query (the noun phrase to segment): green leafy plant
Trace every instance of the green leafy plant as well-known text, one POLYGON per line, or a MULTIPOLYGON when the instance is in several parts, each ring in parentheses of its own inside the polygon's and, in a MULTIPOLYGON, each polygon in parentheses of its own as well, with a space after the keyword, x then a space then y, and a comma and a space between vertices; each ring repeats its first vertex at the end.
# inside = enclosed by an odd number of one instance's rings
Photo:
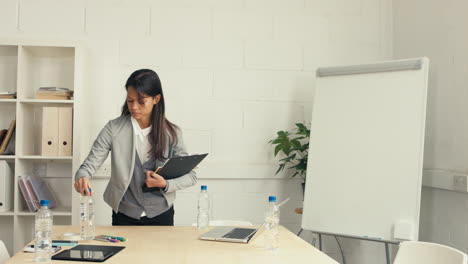
POLYGON ((293 175, 289 178, 292 178, 298 175, 305 180, 306 176, 309 144, 310 129, 303 123, 295 123, 296 127, 291 131, 277 131, 277 137, 268 142, 274 146, 274 154, 275 158, 278 154, 282 153, 285 157, 279 160, 279 166, 275 174, 275 175, 287 168, 295 171, 293 175))

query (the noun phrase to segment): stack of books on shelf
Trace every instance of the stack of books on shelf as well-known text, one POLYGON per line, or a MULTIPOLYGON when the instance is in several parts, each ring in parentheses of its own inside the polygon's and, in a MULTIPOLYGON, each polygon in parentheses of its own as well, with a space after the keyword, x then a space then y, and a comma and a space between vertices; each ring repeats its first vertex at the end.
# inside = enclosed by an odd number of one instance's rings
POLYGON ((36 99, 55 100, 71 100, 73 97, 73 91, 67 88, 53 87, 40 87, 36 93, 36 99))
POLYGON ((13 120, 9 128, 10 129, 4 129, 0 130, 0 155, 14 155, 15 153, 15 134, 16 120, 13 120))
POLYGON ((32 212, 36 212, 40 207, 40 200, 49 200, 49 208, 56 208, 56 199, 47 183, 43 179, 39 177, 31 176, 19 176, 19 186, 28 208, 32 212))
POLYGON ((16 92, 0 92, 0 99, 16 99, 16 92))

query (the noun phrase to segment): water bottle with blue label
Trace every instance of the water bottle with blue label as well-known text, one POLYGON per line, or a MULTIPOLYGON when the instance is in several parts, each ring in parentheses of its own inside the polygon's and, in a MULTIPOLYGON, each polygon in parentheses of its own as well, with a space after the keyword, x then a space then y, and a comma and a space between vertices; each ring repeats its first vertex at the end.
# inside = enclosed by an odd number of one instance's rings
MULTIPOLYGON (((80 203, 80 224, 81 230, 80 228, 81 239, 84 240, 93 240, 95 237, 95 221, 94 204, 94 200, 92 196, 82 196, 80 203)), ((88 189, 90 195, 91 193, 92 189, 88 189)))
POLYGON ((265 242, 265 249, 275 251, 278 249, 279 245, 279 207, 276 203, 276 196, 269 196, 269 202, 266 213, 265 218, 265 236, 264 234, 265 242))
POLYGON ((52 235, 53 217, 52 213, 48 208, 49 204, 49 200, 40 200, 40 209, 36 212, 35 219, 35 262, 50 262, 52 253, 52 235))
POLYGON ((209 196, 207 191, 207 187, 206 185, 202 185, 201 187, 201 191, 199 195, 198 204, 197 226, 199 229, 203 229, 208 228, 209 224, 209 213, 210 207, 209 196))

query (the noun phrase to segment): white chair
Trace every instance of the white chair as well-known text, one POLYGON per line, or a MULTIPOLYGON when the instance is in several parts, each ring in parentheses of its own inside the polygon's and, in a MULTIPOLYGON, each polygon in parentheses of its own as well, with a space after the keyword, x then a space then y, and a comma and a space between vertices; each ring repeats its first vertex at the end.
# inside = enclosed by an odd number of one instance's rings
POLYGON ((464 253, 456 249, 443 245, 432 243, 412 241, 407 241, 400 244, 398 252, 395 259, 394 264, 468 264, 468 256, 464 253))
POLYGON ((0 240, 0 264, 1 264, 7 261, 10 257, 10 256, 3 241, 0 240))

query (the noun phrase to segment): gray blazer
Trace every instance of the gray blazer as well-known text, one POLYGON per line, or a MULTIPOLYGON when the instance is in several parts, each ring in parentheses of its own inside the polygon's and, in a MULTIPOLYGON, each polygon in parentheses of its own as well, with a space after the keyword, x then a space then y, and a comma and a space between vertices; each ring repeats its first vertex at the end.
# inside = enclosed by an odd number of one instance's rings
MULTIPOLYGON (((131 122, 130 115, 126 115, 115 119, 108 122, 102 130, 94 142, 89 154, 75 174, 75 181, 82 177, 87 177, 91 179, 95 172, 102 164, 106 159, 111 150, 111 177, 104 193, 104 201, 109 204, 114 211, 118 213, 118 208, 121 200, 130 184, 133 173, 136 155, 133 128, 131 122)), ((176 195, 176 191, 189 187, 197 183, 196 173, 193 171, 183 176, 175 179, 167 180, 168 187, 166 192, 162 192, 169 206, 173 205, 176 195)), ((184 156, 188 155, 181 136, 179 132, 177 143, 175 145, 171 139, 164 153, 166 157, 171 157, 184 156)), ((160 166, 165 162, 162 160, 156 160, 156 167, 160 166)))

